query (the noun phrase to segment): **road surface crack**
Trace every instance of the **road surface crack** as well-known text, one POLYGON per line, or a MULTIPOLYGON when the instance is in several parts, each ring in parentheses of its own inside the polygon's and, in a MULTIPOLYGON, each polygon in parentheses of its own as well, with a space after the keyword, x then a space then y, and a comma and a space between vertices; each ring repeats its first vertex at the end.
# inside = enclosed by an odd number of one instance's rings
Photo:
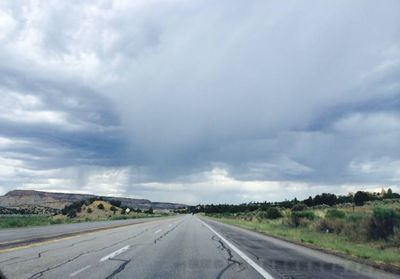
POLYGON ((19 257, 14 257, 1 261, 0 262, 1 263, 3 263, 17 259, 21 258, 19 257))
POLYGON ((42 277, 44 273, 45 273, 49 271, 53 270, 66 264, 73 261, 78 258, 85 254, 89 253, 87 251, 86 253, 82 253, 68 260, 57 265, 38 272, 29 277, 28 279, 34 279, 42 277))
POLYGON ((170 233, 171 232, 177 228, 180 224, 182 222, 180 222, 169 230, 164 233, 154 240, 154 244, 155 244, 170 233))
POLYGON ((34 279, 39 278, 44 275, 43 274, 47 272, 55 269, 73 261, 82 256, 85 255, 93 253, 99 252, 106 249, 117 245, 123 242, 125 242, 138 236, 142 234, 143 234, 149 230, 149 228, 146 229, 132 236, 121 241, 119 241, 108 246, 100 248, 100 249, 88 251, 80 254, 64 262, 54 266, 38 272, 34 274, 30 277, 27 279, 34 279))
MULTIPOLYGON (((78 244, 96 239, 96 237, 93 238, 89 239, 88 239, 73 243, 73 244, 67 246, 54 248, 54 249, 43 250, 38 253, 36 257, 26 258, 28 259, 22 259, 22 260, 9 263, 5 264, 8 265, 12 265, 30 261, 35 260, 41 258, 43 254, 48 253, 46 252, 54 251, 62 249, 70 248, 77 245, 78 244)), ((21 257, 16 257, 19 258, 21 257)))
MULTIPOLYGON (((222 278, 222 275, 231 267, 235 265, 236 265, 239 267, 240 267, 244 264, 243 263, 234 259, 233 256, 232 251, 227 247, 226 246, 222 240, 215 235, 213 235, 211 239, 214 241, 216 241, 219 245, 217 248, 224 252, 226 252, 228 256, 227 261, 228 262, 227 266, 224 267, 217 276, 216 278, 222 278)), ((244 265, 243 267, 236 271, 239 272, 240 272, 244 270, 245 269, 244 265)))
POLYGON ((127 264, 129 264, 131 262, 131 258, 130 260, 114 259, 110 259, 108 260, 122 261, 123 263, 108 276, 104 279, 110 279, 112 278, 117 274, 124 270, 127 264))

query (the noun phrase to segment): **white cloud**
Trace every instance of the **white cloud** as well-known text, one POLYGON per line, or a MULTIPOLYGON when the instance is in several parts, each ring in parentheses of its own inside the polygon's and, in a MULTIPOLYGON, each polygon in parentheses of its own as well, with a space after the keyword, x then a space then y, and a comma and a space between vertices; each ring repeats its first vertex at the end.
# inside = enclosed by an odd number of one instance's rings
POLYGON ((399 132, 400 21, 398 16, 399 2, 394 0, 378 6, 375 1, 312 1, 307 3, 263 1, 233 3, 229 1, 140 1, 121 1, 65 2, 7 1, 0 4, 0 139, 1 158, 11 160, 5 168, 7 189, 16 184, 26 187, 134 195, 155 199, 194 202, 200 200, 235 201, 273 199, 318 192, 323 189, 344 191, 341 185, 363 184, 368 185, 398 181, 397 171, 399 132), (20 170, 19 177, 8 177, 16 170, 20 170), (62 175, 64 168, 73 178, 62 175))
POLYGON ((398 113, 388 112, 380 112, 376 113, 356 113, 342 119, 341 119, 334 124, 334 129, 340 133, 352 134, 356 134, 359 136, 364 136, 370 134, 376 134, 395 133, 400 130, 400 116, 398 113))
POLYGON ((392 183, 400 183, 400 160, 396 159, 392 159, 387 157, 383 157, 376 160, 356 159, 350 162, 349 167, 349 171, 353 172, 357 174, 365 176, 370 179, 381 179, 382 181, 386 180, 392 183))

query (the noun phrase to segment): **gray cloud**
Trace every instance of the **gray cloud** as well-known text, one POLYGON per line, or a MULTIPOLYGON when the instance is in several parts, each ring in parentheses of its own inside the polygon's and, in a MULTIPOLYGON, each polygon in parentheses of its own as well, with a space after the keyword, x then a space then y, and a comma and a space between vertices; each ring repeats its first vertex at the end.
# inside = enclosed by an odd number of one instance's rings
MULTIPOLYGON (((81 2, 18 3, 14 1, 0 5, 0 42, 0 88, 2 96, 8 96, 9 105, 0 112, 1 137, 16 140, 0 148, 2 158, 16 160, 25 168, 53 172, 38 175, 47 189, 57 189, 61 184, 46 184, 46 176, 59 177, 64 168, 74 175, 72 181, 63 181, 71 191, 96 191, 91 181, 99 176, 109 183, 109 192, 171 200, 179 192, 188 191, 180 197, 183 201, 236 201, 291 197, 289 191, 276 194, 276 184, 283 189, 303 189, 297 194, 306 195, 323 190, 345 192, 354 186, 377 187, 384 184, 396 186, 399 180, 400 100, 400 39, 399 2, 390 0, 378 6, 374 1, 312 1, 307 3, 262 1, 235 3, 224 1, 190 1, 81 2), (218 194, 227 198, 214 198, 218 194)), ((32 186, 21 176, 21 184, 32 186)))

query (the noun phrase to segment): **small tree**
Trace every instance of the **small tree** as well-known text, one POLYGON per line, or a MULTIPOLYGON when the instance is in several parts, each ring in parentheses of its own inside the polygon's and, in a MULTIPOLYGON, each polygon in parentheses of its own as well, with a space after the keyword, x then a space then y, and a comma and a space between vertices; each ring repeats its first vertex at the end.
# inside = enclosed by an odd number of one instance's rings
POLYGON ((104 206, 103 203, 99 203, 97 207, 98 209, 103 210, 106 208, 104 206))
POLYGON ((311 196, 309 196, 309 198, 303 201, 305 205, 307 205, 309 207, 313 206, 313 200, 311 196))
POLYGON ((114 206, 111 206, 110 208, 111 212, 112 210, 114 215, 115 213, 117 210, 118 209, 114 206))
POLYGON ((77 211, 74 209, 70 210, 67 214, 67 215, 69 218, 73 218, 77 217, 77 211))
POLYGON ((90 208, 87 208, 87 213, 89 213, 89 214, 93 212, 94 211, 90 208))
POLYGON ((368 193, 360 191, 358 191, 354 196, 354 202, 356 206, 363 206, 365 202, 369 200, 369 198, 368 193))
POLYGON ((307 209, 307 205, 306 205, 303 203, 299 203, 295 205, 294 205, 291 210, 292 211, 302 211, 307 209))
POLYGON ((393 198, 393 193, 391 188, 390 187, 384 195, 383 198, 385 199, 389 199, 393 198))
POLYGON ((280 211, 277 207, 272 207, 268 208, 266 212, 268 220, 269 219, 276 219, 282 217, 282 215, 280 211))

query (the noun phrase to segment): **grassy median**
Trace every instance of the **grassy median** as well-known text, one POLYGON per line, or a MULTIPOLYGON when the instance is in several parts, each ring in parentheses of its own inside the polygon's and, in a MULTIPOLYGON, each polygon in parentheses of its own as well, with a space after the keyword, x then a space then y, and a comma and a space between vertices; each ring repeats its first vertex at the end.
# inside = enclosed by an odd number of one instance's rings
POLYGON ((57 224, 62 224, 79 223, 93 221, 123 220, 130 219, 147 218, 169 216, 169 214, 159 213, 149 214, 140 213, 138 214, 134 214, 119 216, 112 216, 108 218, 72 218, 56 216, 32 215, 28 215, 0 216, 0 229, 15 228, 29 227, 38 226, 43 226, 57 224))

